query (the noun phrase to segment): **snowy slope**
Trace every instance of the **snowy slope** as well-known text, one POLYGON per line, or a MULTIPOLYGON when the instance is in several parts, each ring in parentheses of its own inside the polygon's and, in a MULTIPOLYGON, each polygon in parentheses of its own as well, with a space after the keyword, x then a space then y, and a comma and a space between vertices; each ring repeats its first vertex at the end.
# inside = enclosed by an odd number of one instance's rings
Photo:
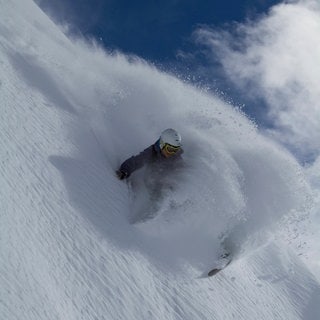
POLYGON ((320 284, 295 251, 295 245, 289 246, 292 229, 313 210, 313 193, 304 176, 304 171, 290 154, 262 136, 251 122, 231 106, 156 69, 135 57, 108 54, 94 45, 70 39, 30 0, 0 0, 0 72, 1 116, 0 145, 1 158, 0 265, 0 319, 282 319, 319 319, 320 284), (137 202, 147 204, 146 194, 137 192, 134 185, 147 178, 147 169, 137 173, 130 185, 116 179, 113 172, 123 160, 154 142, 161 131, 168 127, 176 127, 183 135, 185 167, 169 177, 170 191, 159 205, 156 217, 144 223, 130 224, 140 213, 133 210, 137 202), (237 257, 228 268, 213 278, 202 277, 212 266, 220 253, 219 238, 226 234, 228 242, 237 257))

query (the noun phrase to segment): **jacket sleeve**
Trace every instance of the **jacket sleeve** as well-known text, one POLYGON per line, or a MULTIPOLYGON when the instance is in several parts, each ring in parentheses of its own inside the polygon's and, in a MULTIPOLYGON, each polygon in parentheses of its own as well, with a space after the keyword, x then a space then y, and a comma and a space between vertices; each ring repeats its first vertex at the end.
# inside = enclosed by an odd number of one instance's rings
POLYGON ((139 169, 145 165, 147 163, 152 162, 154 153, 154 148, 152 144, 151 146, 147 148, 139 154, 131 157, 122 163, 119 170, 126 173, 128 178, 135 170, 139 169))

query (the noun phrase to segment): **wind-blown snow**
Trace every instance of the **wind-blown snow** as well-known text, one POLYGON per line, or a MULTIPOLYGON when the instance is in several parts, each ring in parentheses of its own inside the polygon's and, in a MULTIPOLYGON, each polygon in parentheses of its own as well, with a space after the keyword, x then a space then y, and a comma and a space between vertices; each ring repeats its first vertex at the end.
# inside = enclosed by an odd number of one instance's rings
POLYGON ((290 154, 275 143, 262 136, 254 125, 242 114, 217 98, 157 70, 138 58, 107 54, 101 49, 81 41, 68 39, 32 1, 1 1, 0 37, 1 151, 0 292, 0 314, 3 319, 313 319, 319 318, 320 285, 295 252, 295 246, 287 247, 292 231, 301 220, 306 220, 313 203, 313 192, 304 176, 304 171, 290 154), (114 171, 123 160, 154 142, 162 130, 169 127, 175 127, 183 136, 184 166, 160 182, 170 185, 162 189, 165 199, 159 200, 155 217, 145 222, 130 223, 138 218, 137 203, 147 204, 147 193, 140 193, 137 184, 152 182, 147 168, 133 174, 130 184, 117 180, 114 171), (220 243, 224 239, 236 257, 229 267, 214 278, 203 277, 212 267, 220 253, 220 243))
POLYGON ((264 120, 268 119, 267 133, 291 149, 303 161, 309 162, 319 157, 320 143, 319 125, 320 127, 319 106, 320 91, 319 89, 320 73, 317 67, 320 53, 320 45, 318 40, 320 35, 320 6, 318 0, 297 0, 293 1, 284 1, 272 7, 268 13, 260 16, 253 20, 249 19, 240 24, 234 24, 224 32, 201 27, 194 35, 197 40, 209 47, 212 56, 217 57, 228 79, 247 97, 259 108, 257 101, 264 103, 267 109, 264 115, 264 120))

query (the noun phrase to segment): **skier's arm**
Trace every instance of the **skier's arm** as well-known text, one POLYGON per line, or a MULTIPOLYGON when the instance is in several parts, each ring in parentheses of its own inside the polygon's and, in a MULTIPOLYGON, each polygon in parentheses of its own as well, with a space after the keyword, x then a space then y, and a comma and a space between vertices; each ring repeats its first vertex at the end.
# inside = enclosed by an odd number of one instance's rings
POLYGON ((143 151, 139 154, 131 157, 122 163, 122 164, 117 172, 118 176, 121 180, 127 178, 135 171, 139 169, 145 165, 147 163, 152 161, 153 153, 153 145, 143 151))

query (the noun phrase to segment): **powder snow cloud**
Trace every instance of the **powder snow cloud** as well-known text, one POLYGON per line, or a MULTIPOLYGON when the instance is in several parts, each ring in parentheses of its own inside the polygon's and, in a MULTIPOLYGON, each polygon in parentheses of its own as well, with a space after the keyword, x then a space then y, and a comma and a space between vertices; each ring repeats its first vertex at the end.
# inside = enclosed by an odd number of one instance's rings
POLYGON ((210 50, 210 54, 221 63, 227 78, 232 82, 254 103, 261 100, 267 105, 266 119, 272 123, 272 128, 266 128, 266 132, 277 140, 289 147, 302 161, 310 161, 320 155, 320 63, 320 2, 310 0, 285 2, 272 7, 268 14, 261 16, 255 20, 249 20, 244 23, 232 25, 227 31, 218 30, 204 26, 198 29, 194 35, 197 42, 206 45, 210 50))

